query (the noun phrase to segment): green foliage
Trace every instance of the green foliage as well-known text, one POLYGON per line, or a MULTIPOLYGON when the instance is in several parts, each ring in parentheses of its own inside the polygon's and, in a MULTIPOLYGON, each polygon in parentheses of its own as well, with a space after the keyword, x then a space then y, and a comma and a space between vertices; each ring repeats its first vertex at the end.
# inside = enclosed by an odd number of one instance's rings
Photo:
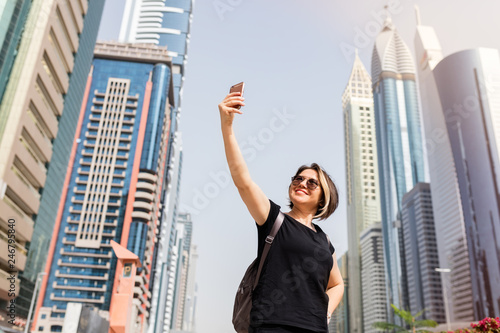
POLYGON ((420 312, 413 316, 410 311, 406 311, 398 308, 393 304, 391 304, 392 309, 393 308, 395 315, 403 319, 407 326, 409 326, 409 329, 398 325, 386 322, 378 322, 373 324, 374 328, 380 331, 389 331, 397 333, 429 333, 431 332, 422 328, 429 327, 436 327, 437 323, 432 320, 415 320, 423 314, 424 310, 420 311, 420 312))

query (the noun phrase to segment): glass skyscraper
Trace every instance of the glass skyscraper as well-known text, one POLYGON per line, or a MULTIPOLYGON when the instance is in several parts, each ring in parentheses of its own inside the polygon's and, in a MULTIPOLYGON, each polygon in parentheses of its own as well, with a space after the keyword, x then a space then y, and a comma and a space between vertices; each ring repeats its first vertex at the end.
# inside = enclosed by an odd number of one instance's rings
POLYGON ((7 83, 14 62, 24 26, 32 0, 15 0, 13 1, 2 1, 0 4, 0 103, 7 83))
POLYGON ((190 34, 190 27, 192 19, 193 0, 126 0, 121 27, 118 39, 123 42, 153 44, 167 47, 168 53, 172 58, 173 83, 175 100, 175 105, 173 109, 168 153, 165 195, 165 207, 161 222, 158 251, 155 255, 154 284, 151 291, 153 295, 151 306, 151 325, 148 332, 161 332, 170 330, 172 316, 171 307, 173 293, 174 277, 171 266, 173 262, 172 253, 175 240, 178 200, 182 163, 182 145, 178 122, 181 110, 182 96, 182 91, 190 34))
POLYGON ((406 258, 406 268, 408 279, 409 311, 413 314, 426 310, 420 318, 433 320, 439 323, 446 323, 444 302, 442 295, 442 286, 439 272, 435 271, 435 268, 439 267, 439 258, 438 254, 430 186, 428 183, 418 183, 414 188, 403 197, 402 208, 402 227, 404 235, 404 242, 406 258))
POLYGON ((415 41, 415 50, 418 66, 418 77, 427 150, 427 159, 429 167, 430 187, 432 191, 432 198, 433 210, 436 232, 437 248, 439 256, 439 267, 453 270, 451 274, 442 274, 442 282, 443 290, 448 296, 447 303, 450 322, 461 322, 472 321, 474 317, 472 302, 472 294, 471 277, 469 257, 463 254, 469 252, 467 243, 463 211, 456 170, 442 106, 437 89, 433 71, 436 66, 443 58, 441 47, 433 27, 425 26, 417 22, 415 41))
POLYGON ((113 299, 113 290, 118 277, 115 276, 116 258, 111 249, 110 241, 114 240, 138 256, 142 266, 137 273, 133 314, 134 332, 144 332, 148 324, 150 294, 154 255, 157 243, 156 233, 161 215, 162 197, 166 168, 169 126, 174 97, 173 91, 171 61, 165 48, 155 46, 112 43, 97 43, 76 133, 61 204, 49 251, 46 271, 49 275, 41 289, 37 314, 36 331, 51 332, 61 327, 68 302, 76 302, 93 305, 107 318, 113 299))
MULTIPOLYGON (((462 255, 469 255, 473 303, 475 319, 479 320, 488 316, 493 317, 500 314, 500 162, 500 58, 498 50, 481 48, 458 52, 446 57, 438 63, 433 72, 441 103, 455 164, 463 212, 468 248, 468 252, 462 255)), ((454 271, 460 272, 462 267, 449 267, 454 271)))
POLYGON ((425 181, 421 131, 414 63, 408 47, 400 37, 390 18, 386 18, 382 30, 377 37, 372 56, 372 76, 376 126, 382 222, 385 262, 388 292, 388 303, 404 309, 408 308, 408 301, 406 291, 406 283, 403 240, 401 225, 401 203, 404 194, 412 189, 417 183, 425 181))

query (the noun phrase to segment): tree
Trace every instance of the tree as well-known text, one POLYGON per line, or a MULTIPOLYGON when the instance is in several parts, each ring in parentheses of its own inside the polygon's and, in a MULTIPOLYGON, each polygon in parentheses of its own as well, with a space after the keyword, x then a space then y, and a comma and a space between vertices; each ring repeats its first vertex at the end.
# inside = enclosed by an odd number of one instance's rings
POLYGON ((377 322, 373 324, 374 328, 380 331, 393 331, 397 333, 430 333, 430 331, 421 328, 430 327, 437 327, 437 322, 430 320, 416 320, 416 318, 421 316, 424 310, 420 311, 414 316, 408 311, 398 309, 393 303, 391 306, 394 310, 395 314, 404 320, 406 324, 411 328, 408 329, 398 325, 387 322, 377 322))

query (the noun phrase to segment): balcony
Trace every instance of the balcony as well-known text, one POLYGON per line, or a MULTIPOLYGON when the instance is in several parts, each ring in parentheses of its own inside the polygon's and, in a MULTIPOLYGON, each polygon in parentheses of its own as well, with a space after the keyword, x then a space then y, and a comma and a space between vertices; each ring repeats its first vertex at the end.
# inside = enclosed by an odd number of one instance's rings
POLYGON ((0 231, 0 263, 9 268, 11 263, 15 266, 11 270, 23 271, 25 267, 26 261, 26 256, 27 252, 25 248, 20 245, 16 242, 15 244, 11 244, 10 249, 8 242, 9 239, 6 233, 0 231), (10 253, 11 257, 8 257, 10 253), (13 258, 11 258, 13 253, 13 258), (10 250, 12 254, 9 251, 10 250), (11 261, 14 260, 14 262, 11 261))
MULTIPOLYGON (((1 269, 0 270, 0 299, 5 300, 10 299, 9 295, 8 297, 10 286, 10 282, 11 281, 7 280, 11 275, 7 272, 1 269)), ((16 295, 18 295, 18 291, 20 290, 20 280, 16 277, 15 281, 15 285, 16 295)))
POLYGON ((56 270, 55 275, 56 277, 67 278, 77 279, 88 280, 97 280, 106 281, 110 278, 109 277, 108 273, 105 273, 104 276, 94 276, 84 275, 68 274, 60 273, 60 271, 58 270, 56 270))
POLYGON ((151 212, 153 210, 153 206, 152 203, 149 203, 141 201, 135 201, 133 204, 133 208, 136 209, 136 208, 141 209, 147 210, 151 212))
POLYGON ((8 219, 13 218, 16 222, 15 221, 16 234, 16 238, 24 242, 30 241, 33 233, 33 227, 34 223, 32 219, 27 216, 20 208, 13 208, 17 206, 12 202, 9 205, 8 201, 11 201, 7 196, 2 201, 0 198, 0 219, 1 223, 5 225, 5 229, 8 229, 7 224, 8 219))
POLYGON ((106 292, 106 285, 104 285, 101 287, 92 287, 81 285, 78 286, 62 285, 57 284, 57 282, 54 282, 53 287, 54 289, 73 290, 91 291, 96 292, 106 292))
POLYGON ((92 253, 74 252, 70 252, 64 251, 64 248, 61 248, 60 254, 62 255, 75 256, 85 257, 102 258, 107 258, 111 259, 112 257, 112 252, 104 253, 101 254, 97 253, 92 253))
POLYGON ((59 259, 58 261, 58 265, 62 267, 62 266, 66 267, 83 268, 103 269, 109 269, 110 267, 110 262, 106 262, 106 264, 104 265, 96 265, 83 263, 79 263, 63 262, 62 259, 59 259))
POLYGON ((146 212, 137 211, 133 211, 132 214, 132 218, 134 219, 138 219, 143 220, 147 222, 149 222, 151 218, 151 214, 145 213, 146 212))
POLYGON ((83 298, 67 297, 57 297, 53 295, 55 294, 51 294, 50 299, 54 301, 72 302, 83 303, 103 304, 104 304, 104 296, 102 296, 98 299, 87 299, 83 298))
POLYGON ((24 179, 19 176, 11 170, 6 170, 5 175, 5 179, 7 179, 7 185, 6 195, 10 197, 21 209, 29 214, 37 214, 40 204, 40 194, 24 179))

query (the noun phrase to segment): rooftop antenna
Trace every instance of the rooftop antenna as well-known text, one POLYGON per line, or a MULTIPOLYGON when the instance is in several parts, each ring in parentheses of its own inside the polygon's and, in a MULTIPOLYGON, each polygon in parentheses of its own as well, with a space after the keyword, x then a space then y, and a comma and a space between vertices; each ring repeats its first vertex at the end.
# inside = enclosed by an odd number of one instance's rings
POLYGON ((414 6, 415 10, 417 26, 420 26, 421 24, 421 20, 419 7, 416 3, 414 6))
POLYGON ((392 20, 390 16, 389 5, 389 1, 391 0, 387 0, 387 5, 384 6, 385 18, 384 22, 384 26, 388 26, 391 22, 392 24, 392 20))

